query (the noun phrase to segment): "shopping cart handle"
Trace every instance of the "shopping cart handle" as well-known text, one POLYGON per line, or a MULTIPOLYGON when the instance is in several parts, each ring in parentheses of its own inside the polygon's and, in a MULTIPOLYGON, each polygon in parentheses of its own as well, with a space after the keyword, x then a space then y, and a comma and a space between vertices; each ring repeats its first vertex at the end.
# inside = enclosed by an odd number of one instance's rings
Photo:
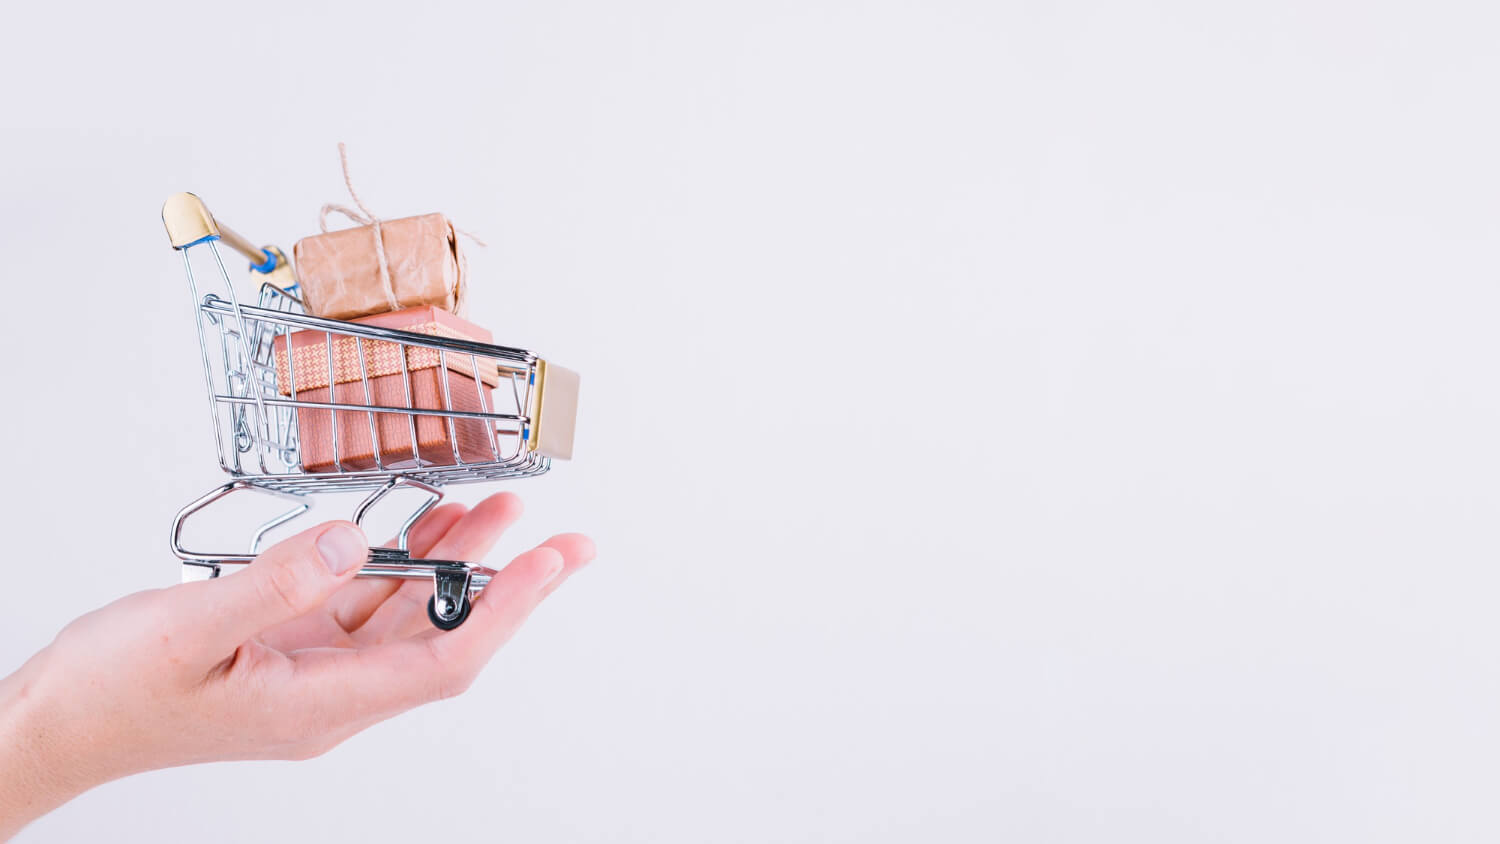
POLYGON ((217 222, 199 197, 189 192, 181 192, 169 196, 162 207, 162 216, 172 247, 179 250, 213 239, 221 240, 251 261, 251 268, 261 273, 270 273, 283 259, 270 249, 258 248, 240 234, 217 222))

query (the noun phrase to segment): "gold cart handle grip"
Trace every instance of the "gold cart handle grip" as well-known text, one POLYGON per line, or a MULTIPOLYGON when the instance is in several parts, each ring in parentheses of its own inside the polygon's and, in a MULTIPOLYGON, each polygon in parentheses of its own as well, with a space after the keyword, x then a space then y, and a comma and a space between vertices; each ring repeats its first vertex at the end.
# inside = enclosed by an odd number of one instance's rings
POLYGON ((270 273, 284 258, 279 257, 279 250, 257 248, 243 236, 216 221, 201 199, 193 193, 181 192, 168 197, 162 208, 162 218, 173 248, 180 250, 207 240, 217 238, 247 258, 254 269, 262 273, 270 273))

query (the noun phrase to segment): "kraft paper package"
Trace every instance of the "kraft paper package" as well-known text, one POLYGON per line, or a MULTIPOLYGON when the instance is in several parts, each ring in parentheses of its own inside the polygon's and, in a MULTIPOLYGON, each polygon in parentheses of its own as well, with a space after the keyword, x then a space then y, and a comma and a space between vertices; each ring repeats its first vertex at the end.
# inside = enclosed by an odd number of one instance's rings
POLYGON ((461 315, 466 282, 467 267, 455 227, 444 214, 432 213, 321 233, 300 239, 293 248, 294 261, 305 307, 314 316, 345 320, 421 306, 434 306, 461 315))

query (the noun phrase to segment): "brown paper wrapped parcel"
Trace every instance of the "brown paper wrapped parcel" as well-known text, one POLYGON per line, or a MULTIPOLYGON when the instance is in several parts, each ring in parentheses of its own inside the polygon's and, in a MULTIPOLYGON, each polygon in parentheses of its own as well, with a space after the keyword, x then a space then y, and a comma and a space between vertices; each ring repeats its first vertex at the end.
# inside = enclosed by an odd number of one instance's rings
POLYGON ((382 273, 374 226, 368 225, 317 234, 299 240, 294 247, 294 262, 305 306, 312 315, 343 320, 419 306, 435 306, 456 314, 461 313, 467 269, 454 226, 444 214, 435 213, 378 222, 389 277, 382 273))

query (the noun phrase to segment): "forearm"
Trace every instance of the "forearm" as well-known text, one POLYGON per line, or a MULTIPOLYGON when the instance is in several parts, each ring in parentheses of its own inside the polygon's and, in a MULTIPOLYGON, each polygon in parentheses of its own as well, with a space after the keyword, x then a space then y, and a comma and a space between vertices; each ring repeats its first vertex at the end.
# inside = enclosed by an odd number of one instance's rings
POLYGON ((9 839, 30 822, 70 800, 90 787, 83 775, 88 766, 85 760, 69 759, 68 742, 61 729, 63 725, 47 705, 41 658, 35 658, 13 674, 0 680, 0 841, 9 839))

